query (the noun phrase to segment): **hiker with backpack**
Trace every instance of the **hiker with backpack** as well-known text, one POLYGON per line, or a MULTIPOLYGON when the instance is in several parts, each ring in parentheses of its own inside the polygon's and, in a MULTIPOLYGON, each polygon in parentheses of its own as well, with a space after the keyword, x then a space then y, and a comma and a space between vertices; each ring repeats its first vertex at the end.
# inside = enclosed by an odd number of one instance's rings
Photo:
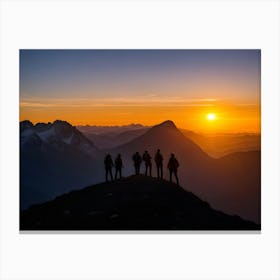
POLYGON ((142 158, 143 158, 144 163, 145 161, 145 176, 147 176, 148 170, 149 168, 149 176, 153 176, 151 175, 152 169, 152 162, 151 160, 152 158, 148 152, 149 151, 145 151, 145 153, 144 153, 142 158))
POLYGON ((160 149, 158 149, 155 155, 155 158, 154 159, 156 164, 157 170, 157 178, 159 179, 163 179, 163 157, 161 153, 160 154, 160 149))
POLYGON ((140 174, 140 167, 142 160, 141 156, 140 156, 139 152, 136 152, 133 156, 132 158, 134 163, 135 170, 135 174, 138 175, 140 174))
POLYGON ((170 180, 171 183, 172 181, 172 175, 174 172, 174 177, 175 175, 177 185, 179 186, 179 181, 178 177, 177 172, 179 165, 178 160, 176 159, 174 154, 172 153, 169 159, 169 161, 167 166, 169 170, 170 180))
POLYGON ((122 176, 122 169, 123 165, 121 156, 119 153, 115 160, 115 181, 117 178, 118 173, 121 180, 122 176))
POLYGON ((113 161, 110 154, 107 154, 104 160, 105 170, 106 183, 107 181, 108 183, 108 175, 110 175, 111 179, 112 182, 113 180, 112 169, 113 165, 113 161))

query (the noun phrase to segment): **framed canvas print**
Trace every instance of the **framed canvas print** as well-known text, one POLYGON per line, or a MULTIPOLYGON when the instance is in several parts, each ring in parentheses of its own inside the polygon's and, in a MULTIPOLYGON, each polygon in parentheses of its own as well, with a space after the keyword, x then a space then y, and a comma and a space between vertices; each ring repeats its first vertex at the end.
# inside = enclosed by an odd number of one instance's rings
POLYGON ((238 1, 203 0, 169 1, 55 1, 1 0, 0 63, 0 156, 0 279, 125 279, 259 279, 280 279, 279 143, 280 139, 279 92, 279 1, 252 0, 238 1))
POLYGON ((260 230, 261 196, 260 140, 261 50, 160 50, 154 49, 128 50, 30 50, 20 50, 20 230, 260 230))

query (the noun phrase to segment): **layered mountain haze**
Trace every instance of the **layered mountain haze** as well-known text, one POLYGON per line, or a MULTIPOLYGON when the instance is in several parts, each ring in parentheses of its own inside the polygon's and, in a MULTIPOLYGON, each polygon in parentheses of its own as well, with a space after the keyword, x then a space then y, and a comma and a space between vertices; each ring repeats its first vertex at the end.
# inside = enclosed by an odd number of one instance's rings
POLYGON ((211 133, 205 134, 207 133, 199 133, 184 129, 180 129, 184 136, 190 139, 200 146, 200 147, 212 157, 219 158, 234 152, 243 152, 261 150, 261 138, 260 134, 256 133, 211 133))
POLYGON ((149 128, 150 127, 143 127, 135 129, 132 128, 134 127, 129 126, 124 131, 121 127, 119 130, 117 130, 98 133, 99 134, 88 132, 92 130, 80 130, 100 149, 110 149, 129 142, 135 138, 144 134, 149 128))
POLYGON ((147 127, 144 126, 140 124, 128 124, 130 125, 114 126, 104 126, 86 125, 82 125, 76 126, 76 128, 86 135, 88 134, 103 135, 105 134, 110 135, 116 135, 127 131, 134 130, 132 131, 139 130, 140 130, 147 127))
MULTIPOLYGON (((212 157, 219 158, 234 152, 243 152, 261 150, 261 136, 257 133, 210 133, 196 132, 182 128, 178 128, 186 138, 188 138, 194 142, 205 152, 212 157)), ((100 149, 111 149, 129 142, 148 131, 152 127, 148 126, 139 125, 131 124, 133 125, 117 126, 111 126, 107 127, 101 126, 77 126, 78 129, 100 149)))

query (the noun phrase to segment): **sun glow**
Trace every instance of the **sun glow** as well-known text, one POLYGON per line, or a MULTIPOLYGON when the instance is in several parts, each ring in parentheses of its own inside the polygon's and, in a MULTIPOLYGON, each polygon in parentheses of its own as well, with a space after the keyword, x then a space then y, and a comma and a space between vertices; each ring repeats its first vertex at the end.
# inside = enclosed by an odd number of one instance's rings
POLYGON ((208 121, 212 121, 216 120, 216 114, 212 113, 208 113, 210 114, 207 114, 207 119, 208 121))

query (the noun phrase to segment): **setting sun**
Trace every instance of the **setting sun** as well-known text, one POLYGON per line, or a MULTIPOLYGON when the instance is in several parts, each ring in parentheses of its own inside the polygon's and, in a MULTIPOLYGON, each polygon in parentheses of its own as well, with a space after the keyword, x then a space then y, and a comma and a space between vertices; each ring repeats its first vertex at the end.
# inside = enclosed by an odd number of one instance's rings
POLYGON ((208 114, 207 115, 207 120, 212 121, 216 120, 216 115, 214 113, 210 113, 208 114))

